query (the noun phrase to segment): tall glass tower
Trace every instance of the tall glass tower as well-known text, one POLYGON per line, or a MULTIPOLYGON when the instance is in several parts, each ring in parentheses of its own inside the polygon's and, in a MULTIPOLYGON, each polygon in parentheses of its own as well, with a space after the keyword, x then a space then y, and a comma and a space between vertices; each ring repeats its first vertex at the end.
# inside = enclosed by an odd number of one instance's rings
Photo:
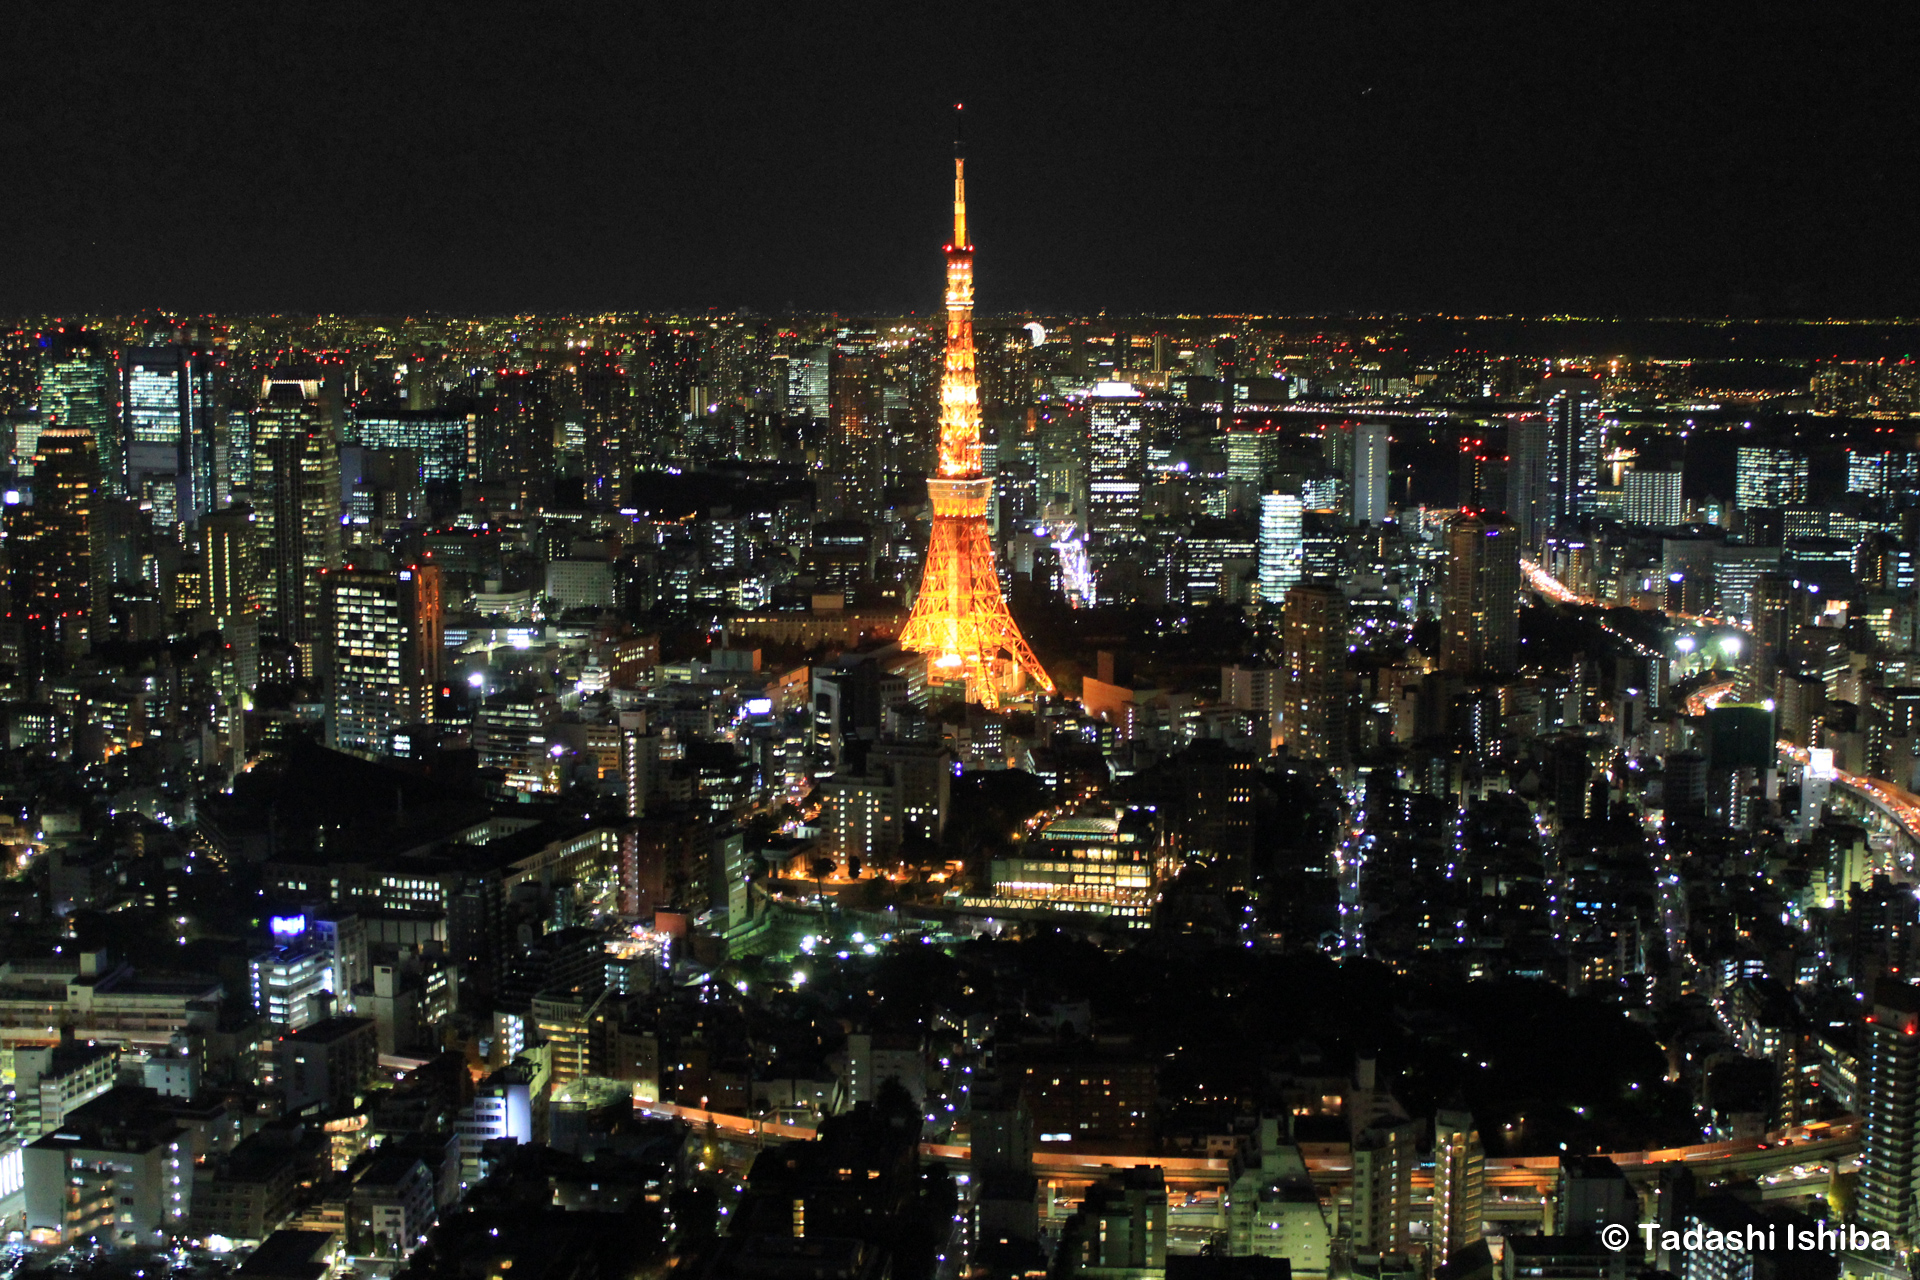
POLYGON ((115 428, 115 383, 111 356, 97 334, 76 328, 55 330, 43 339, 40 407, 44 429, 84 430, 91 433, 103 483, 109 493, 121 493, 125 474, 125 456, 115 428))

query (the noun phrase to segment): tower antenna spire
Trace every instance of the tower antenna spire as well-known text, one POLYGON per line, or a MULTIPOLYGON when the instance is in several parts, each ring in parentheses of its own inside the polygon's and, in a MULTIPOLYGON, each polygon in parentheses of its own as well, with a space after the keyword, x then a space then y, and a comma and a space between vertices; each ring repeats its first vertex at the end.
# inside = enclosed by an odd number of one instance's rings
POLYGON ((954 189, 954 226, 952 246, 958 250, 969 247, 966 219, 964 173, 964 149, 962 127, 964 103, 956 102, 954 106, 954 126, 955 130, 954 149, 955 170, 954 189))

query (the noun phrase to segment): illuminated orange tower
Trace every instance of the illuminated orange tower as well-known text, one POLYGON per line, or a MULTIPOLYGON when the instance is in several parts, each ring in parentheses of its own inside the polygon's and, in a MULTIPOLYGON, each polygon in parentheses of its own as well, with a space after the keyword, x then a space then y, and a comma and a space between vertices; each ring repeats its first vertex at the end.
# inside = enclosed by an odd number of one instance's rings
POLYGON ((968 699, 991 708, 1024 689, 1030 679, 1042 692, 1053 693, 1053 686, 1008 611, 999 583, 986 515, 994 482, 981 472, 981 422, 973 334, 972 251, 966 225, 963 157, 956 139, 953 239, 945 248, 947 332, 941 399, 938 473, 927 481, 934 520, 919 593, 899 643, 911 651, 928 654, 932 679, 965 678, 968 699))

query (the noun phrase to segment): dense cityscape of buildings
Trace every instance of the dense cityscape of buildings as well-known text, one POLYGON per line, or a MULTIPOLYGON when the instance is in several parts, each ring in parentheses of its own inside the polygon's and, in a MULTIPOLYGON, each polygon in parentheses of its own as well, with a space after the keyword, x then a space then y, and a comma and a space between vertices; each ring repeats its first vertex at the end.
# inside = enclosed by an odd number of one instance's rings
POLYGON ((1672 324, 1587 352, 1472 321, 973 315, 972 251, 958 171, 944 318, 727 314, 475 317, 116 316, 19 319, 0 338, 0 448, 5 468, 0 785, 0 1205, 26 1266, 171 1267, 245 1276, 727 1277, 1300 1276, 1303 1280, 1901 1275, 1920 1234, 1920 918, 1913 887, 1920 836, 1920 364, 1876 350, 1907 330, 1753 326, 1763 355, 1728 357, 1718 332, 1672 324), (1854 1233, 1825 1254, 1661 1244, 1638 1225, 1854 1233))

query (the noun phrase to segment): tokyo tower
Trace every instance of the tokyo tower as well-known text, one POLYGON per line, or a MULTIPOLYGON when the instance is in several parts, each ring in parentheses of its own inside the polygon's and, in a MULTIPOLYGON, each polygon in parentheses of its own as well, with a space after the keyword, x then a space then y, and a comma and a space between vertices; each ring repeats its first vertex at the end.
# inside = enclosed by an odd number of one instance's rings
POLYGON ((941 393, 939 458, 936 476, 927 481, 934 519, 922 579, 910 618, 899 638, 903 648, 928 655, 931 681, 965 679, 967 699, 994 709, 1008 696, 1020 694, 1030 679, 1042 693, 1055 689, 1011 617, 1001 591, 986 515, 994 481, 981 472, 981 420, 973 334, 972 247, 968 240, 965 209, 964 160, 956 138, 953 241, 945 246, 947 334, 941 393))

